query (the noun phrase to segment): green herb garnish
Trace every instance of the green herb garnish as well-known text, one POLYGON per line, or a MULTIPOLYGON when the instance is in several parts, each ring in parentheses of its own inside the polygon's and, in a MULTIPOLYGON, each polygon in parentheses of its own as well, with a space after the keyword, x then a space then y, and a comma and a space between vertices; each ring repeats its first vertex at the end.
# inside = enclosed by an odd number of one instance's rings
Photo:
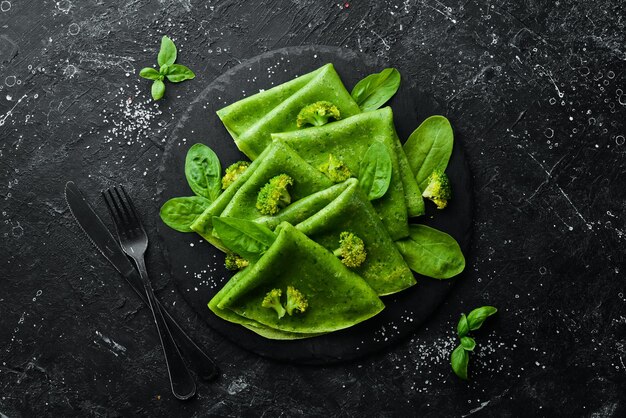
POLYGON ((467 316, 462 313, 457 326, 457 333, 461 343, 455 348, 451 354, 450 361, 452 369, 457 376, 464 380, 468 380, 468 374, 467 369, 469 361, 469 353, 475 349, 476 344, 475 340, 467 335, 471 331, 479 329, 487 318, 497 312, 496 308, 492 306, 482 306, 471 311, 467 316))
POLYGON ((372 74, 359 81, 352 90, 351 95, 363 112, 375 110, 379 108, 387 102, 397 91, 399 87, 401 79, 400 73, 395 68, 387 68, 379 73, 372 74))
POLYGON ((375 141, 368 149, 360 162, 359 173, 358 177, 360 186, 365 193, 369 200, 374 200, 382 197, 387 191, 391 182, 392 170, 392 159, 386 146, 380 142, 375 141))
POLYGON ((159 70, 149 67, 143 68, 138 75, 143 78, 153 80, 151 91, 152 96, 154 100, 160 100, 163 96, 165 92, 165 77, 169 82, 177 83, 195 78, 195 74, 186 66, 179 64, 175 64, 177 56, 177 50, 175 45, 169 37, 163 36, 161 43, 161 47, 157 58, 157 62, 159 66, 159 70))

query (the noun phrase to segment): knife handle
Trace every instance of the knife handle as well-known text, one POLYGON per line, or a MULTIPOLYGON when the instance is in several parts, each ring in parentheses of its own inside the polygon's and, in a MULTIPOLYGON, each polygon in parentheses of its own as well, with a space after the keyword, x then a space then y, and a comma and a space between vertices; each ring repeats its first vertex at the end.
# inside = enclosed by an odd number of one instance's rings
POLYGON ((162 347, 170 380, 172 392, 175 397, 181 400, 185 400, 190 398, 196 394, 196 385, 184 361, 166 322, 165 317, 155 296, 149 280, 143 254, 134 258, 142 280, 148 304, 152 312, 162 347))
POLYGON ((193 340, 182 328, 163 306, 157 301, 167 323, 169 329, 179 347, 185 352, 187 359, 198 375, 202 380, 207 381, 213 380, 218 374, 218 370, 215 364, 209 357, 193 340))
MULTIPOLYGON (((208 381, 212 380, 218 376, 218 368, 208 355, 193 340, 182 328, 161 303, 157 299, 157 302, 166 321, 169 329, 179 347, 186 355, 188 361, 199 377, 203 380, 208 381)), ((145 303, 148 304, 145 293, 142 290, 143 287, 141 279, 137 272, 134 270, 123 276, 127 281, 145 303)))

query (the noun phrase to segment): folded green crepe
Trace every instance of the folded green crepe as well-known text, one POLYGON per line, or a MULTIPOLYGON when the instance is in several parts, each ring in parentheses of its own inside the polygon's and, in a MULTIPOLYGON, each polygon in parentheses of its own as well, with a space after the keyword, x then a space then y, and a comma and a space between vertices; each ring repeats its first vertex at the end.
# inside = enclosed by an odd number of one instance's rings
POLYGON ((294 184, 288 189, 293 202, 311 194, 329 187, 333 184, 329 179, 318 170, 312 167, 290 148, 280 141, 274 141, 262 154, 258 159, 253 162, 243 174, 220 195, 192 224, 190 228, 198 233, 210 242, 222 249, 221 242, 213 235, 212 216, 219 216, 235 217, 245 219, 256 219, 262 215, 256 208, 256 202, 259 191, 271 178, 281 174, 287 174, 293 178, 294 184))
POLYGON ((388 107, 374 111, 363 113, 322 126, 290 132, 272 134, 273 139, 283 141, 314 167, 320 167, 327 162, 330 155, 344 162, 353 174, 357 176, 362 157, 373 142, 377 140, 386 146, 392 158, 392 174, 389 189, 383 197, 372 202, 392 238, 396 240, 408 236, 408 215, 424 214, 424 204, 418 187, 396 133, 391 108, 388 107))
POLYGON ((352 270, 359 274, 380 296, 398 292, 415 284, 414 276, 401 255, 395 247, 393 242, 370 202, 361 190, 356 179, 353 178, 309 196, 291 205, 274 217, 261 218, 256 221, 272 228, 284 221, 294 224, 297 229, 332 252, 339 247, 340 234, 344 231, 352 232, 364 241, 367 257, 362 265, 352 270))
POLYGON ((348 117, 360 112, 359 107, 344 86, 332 64, 326 64, 321 68, 285 83, 243 99, 217 111, 218 115, 235 141, 239 149, 252 160, 256 159, 271 142, 271 134, 277 132, 284 132, 298 129, 296 125, 297 115, 303 107, 318 101, 329 101, 338 107, 342 118, 348 117))
POLYGON ((250 266, 234 275, 210 301, 208 304, 209 309, 214 312, 217 316, 230 322, 237 323, 262 336, 269 339, 284 340, 289 340, 307 338, 320 335, 323 333, 295 333, 277 330, 264 325, 240 315, 229 309, 220 309, 218 305, 224 296, 228 294, 242 278, 247 272, 251 271, 250 266))
POLYGON ((305 161, 289 147, 280 141, 276 141, 271 144, 269 151, 245 182, 241 185, 225 208, 219 215, 223 217, 233 217, 243 219, 256 219, 262 215, 256 207, 257 198, 260 190, 270 179, 281 174, 286 174, 292 178, 294 182, 288 189, 293 203, 304 197, 334 185, 328 178, 305 161))
POLYGON ((246 268, 234 283, 228 286, 227 291, 220 295, 217 304, 212 300, 208 306, 225 319, 253 327, 258 323, 272 329, 292 333, 303 333, 307 334, 331 332, 349 327, 365 320, 379 313, 385 307, 374 290, 357 274, 345 267, 337 257, 289 224, 283 223, 277 227, 277 239, 256 263, 246 268), (308 307, 304 313, 296 312, 279 318, 275 310, 261 306, 266 294, 273 289, 281 289, 283 293, 283 304, 287 286, 293 286, 303 294, 308 302, 308 307), (229 309, 239 316, 226 315, 222 312, 229 309), (255 322, 248 322, 242 317, 255 322))

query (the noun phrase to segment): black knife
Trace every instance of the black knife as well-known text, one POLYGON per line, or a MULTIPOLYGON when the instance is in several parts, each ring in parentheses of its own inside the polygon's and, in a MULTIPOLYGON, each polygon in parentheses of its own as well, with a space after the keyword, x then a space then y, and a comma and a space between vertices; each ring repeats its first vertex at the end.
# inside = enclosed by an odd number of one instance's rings
MULTIPOLYGON (((71 213, 81 228, 86 234, 92 243, 127 281, 140 298, 147 304, 141 280, 137 272, 115 238, 111 234, 102 221, 88 203, 74 182, 68 181, 65 188, 65 197, 71 213)), ((180 326, 164 308, 162 304, 158 302, 163 313, 169 329, 180 348, 187 356, 190 363, 196 371, 199 377, 204 380, 210 380, 217 377, 217 368, 214 363, 180 326)))

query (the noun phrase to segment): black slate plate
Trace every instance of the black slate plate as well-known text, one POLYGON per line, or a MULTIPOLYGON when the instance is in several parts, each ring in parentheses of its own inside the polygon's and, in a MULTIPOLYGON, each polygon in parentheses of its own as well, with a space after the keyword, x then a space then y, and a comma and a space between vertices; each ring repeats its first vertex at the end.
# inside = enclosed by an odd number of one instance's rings
MULTIPOLYGON (((386 308, 377 316, 349 329, 314 338, 292 341, 279 341, 267 340, 244 328, 216 317, 207 307, 207 303, 232 274, 223 267, 223 254, 195 235, 176 232, 159 222, 158 232, 171 267, 171 274, 184 297, 193 308, 213 329, 240 346, 265 357, 307 364, 324 364, 357 358, 378 351, 415 332, 446 297, 454 281, 463 280, 463 274, 447 282, 418 276, 418 285, 397 294, 383 298, 386 308)), ((173 131, 164 154, 159 180, 159 204, 174 196, 192 195, 184 176, 184 161, 187 150, 193 143, 202 142, 211 147, 220 158, 223 167, 244 158, 214 112, 225 105, 313 70, 328 62, 332 61, 349 91, 362 77, 386 67, 376 59, 342 48, 319 46, 305 46, 280 49, 260 55, 229 70, 206 87, 191 104, 173 131)), ((458 241, 465 254, 468 254, 472 225, 471 175, 460 144, 457 138, 448 170, 455 197, 445 211, 438 211, 427 202, 427 215, 417 220, 449 233, 458 241)), ((438 112, 438 106, 404 78, 400 90, 390 102, 399 136, 404 141, 423 119, 438 112)))

